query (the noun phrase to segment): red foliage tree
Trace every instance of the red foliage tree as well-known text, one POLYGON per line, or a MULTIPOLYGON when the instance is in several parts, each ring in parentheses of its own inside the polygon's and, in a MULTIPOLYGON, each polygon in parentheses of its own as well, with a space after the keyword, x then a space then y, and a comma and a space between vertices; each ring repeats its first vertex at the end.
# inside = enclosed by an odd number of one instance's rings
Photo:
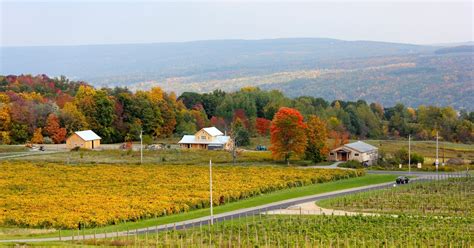
POLYGON ((234 123, 238 118, 243 123, 244 127, 248 130, 250 129, 250 122, 247 116, 246 115, 245 111, 242 109, 238 109, 234 111, 233 120, 234 123))
POLYGON ((224 131, 226 128, 226 124, 224 118, 220 117, 212 116, 210 120, 211 125, 217 128, 222 131, 224 131))
POLYGON ((50 114, 47 119, 45 130, 46 132, 53 141, 53 142, 57 144, 61 143, 65 141, 67 132, 65 128, 61 128, 59 122, 59 118, 54 114, 50 114))
POLYGON ((271 121, 264 118, 256 118, 256 127, 258 134, 263 135, 261 136, 266 136, 268 135, 270 131, 271 121))
POLYGON ((281 107, 272 120, 271 129, 271 144, 270 149, 274 158, 279 159, 284 158, 289 165, 289 159, 293 154, 300 155, 304 154, 307 143, 306 130, 307 126, 303 121, 303 117, 300 112, 295 109, 285 107, 281 107))

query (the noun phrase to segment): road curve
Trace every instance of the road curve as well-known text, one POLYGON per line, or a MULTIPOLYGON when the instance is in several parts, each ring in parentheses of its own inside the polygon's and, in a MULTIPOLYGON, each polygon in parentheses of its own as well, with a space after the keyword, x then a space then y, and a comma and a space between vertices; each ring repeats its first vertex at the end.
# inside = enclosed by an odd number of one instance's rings
MULTIPOLYGON (((344 195, 353 194, 360 192, 381 189, 393 186, 394 182, 387 183, 384 183, 353 188, 301 197, 276 202, 254 207, 242 209, 214 215, 213 220, 217 222, 264 213, 267 211, 281 209, 291 206, 311 201, 315 201, 344 195)), ((184 221, 138 229, 118 232, 72 236, 44 238, 22 239, 0 240, 0 243, 17 243, 40 242, 63 241, 94 239, 108 238, 112 237, 125 236, 148 233, 154 233, 162 231, 174 229, 178 230, 182 229, 195 227, 201 225, 206 225, 210 222, 211 216, 206 216, 199 218, 184 221)), ((412 180, 426 180, 435 179, 432 173, 424 174, 412 180)), ((443 178, 452 175, 442 174, 443 178)), ((399 174, 403 174, 406 172, 398 173, 399 174)))

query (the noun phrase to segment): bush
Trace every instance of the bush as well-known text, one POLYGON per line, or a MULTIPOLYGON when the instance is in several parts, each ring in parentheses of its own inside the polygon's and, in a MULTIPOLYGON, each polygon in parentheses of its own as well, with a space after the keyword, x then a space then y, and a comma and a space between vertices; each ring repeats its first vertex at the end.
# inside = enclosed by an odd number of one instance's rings
POLYGON ((349 168, 357 169, 364 168, 364 166, 358 161, 354 160, 350 160, 350 161, 345 162, 338 165, 338 167, 349 168))
POLYGON ((51 138, 49 137, 44 137, 43 139, 43 143, 46 144, 53 144, 53 142, 51 138))
POLYGON ((412 153, 410 157, 411 157, 411 163, 414 164, 420 163, 423 164, 424 162, 424 157, 421 155, 416 153, 412 153))
MULTIPOLYGON (((408 164, 409 162, 408 155, 408 151, 404 149, 400 149, 394 153, 394 155, 393 159, 389 162, 395 165, 402 164, 408 164)), ((410 156, 411 164, 415 164, 419 163, 423 164, 424 162, 424 158, 422 155, 415 153, 411 153, 410 156)))
POLYGON ((142 137, 143 144, 147 145, 151 145, 153 142, 153 138, 149 135, 143 135, 143 139, 142 137))

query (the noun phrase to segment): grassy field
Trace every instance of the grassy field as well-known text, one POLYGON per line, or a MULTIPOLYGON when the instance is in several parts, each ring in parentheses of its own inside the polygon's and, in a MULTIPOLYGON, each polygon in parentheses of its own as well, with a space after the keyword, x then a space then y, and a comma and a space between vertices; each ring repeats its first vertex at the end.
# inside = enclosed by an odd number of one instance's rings
POLYGON ((427 182, 415 182, 406 186, 393 188, 377 191, 367 192, 319 201, 319 206, 331 209, 338 209, 359 212, 368 212, 389 214, 446 216, 465 217, 474 218, 474 177, 466 178, 451 178, 446 180, 427 182))
MULTIPOLYGON (((45 156, 41 154, 11 159, 21 161, 44 162, 55 162, 67 164, 140 164, 140 151, 107 150, 97 151, 85 150, 73 152, 68 151, 52 154, 45 156)), ((224 151, 192 150, 176 149, 168 149, 164 150, 150 151, 144 150, 143 155, 143 164, 168 165, 204 165, 208 164, 210 159, 217 164, 232 164, 232 158, 231 153, 224 151)), ((237 156, 236 163, 243 165, 253 165, 257 163, 264 164, 273 163, 270 152, 246 151, 237 156)))
POLYGON ((9 153, 22 152, 27 152, 29 149, 22 145, 0 145, 0 155, 3 154, 9 153))
MULTIPOLYGON (((441 162, 444 154, 445 160, 447 160, 450 158, 461 158, 469 160, 474 160, 474 145, 467 144, 463 144, 447 142, 439 142, 439 157, 441 162)), ((433 163, 436 156, 436 141, 412 141, 411 148, 412 152, 417 153, 425 157, 425 164, 429 164, 433 163)), ((398 150, 402 148, 408 150, 408 141, 398 140, 368 140, 364 141, 377 147, 382 151, 388 154, 393 154, 398 150)))
MULTIPOLYGON (((136 164, 140 163, 140 151, 124 151, 116 149, 119 145, 105 145, 109 148, 102 151, 88 151, 70 152, 66 150, 60 153, 45 155, 40 152, 36 155, 32 155, 25 157, 11 158, 11 160, 30 161, 57 162, 68 164, 102 163, 131 164, 136 164)), ((144 154, 143 159, 144 163, 148 163, 168 165, 196 165, 200 165, 207 164, 210 158, 214 163, 225 164, 229 164, 233 163, 231 153, 223 151, 190 150, 174 149, 152 151, 144 150, 144 154)), ((265 145, 269 148, 269 138, 265 137, 255 137, 251 139, 251 145, 244 147, 246 150, 237 155, 236 163, 243 165, 268 164, 285 165, 282 161, 273 161, 270 151, 253 151, 257 145, 265 145)), ((474 145, 441 142, 439 151, 440 163, 444 160, 446 161, 450 158, 462 158, 467 162, 474 161, 474 145)), ((420 154, 425 157, 424 170, 431 170, 430 165, 433 164, 436 151, 436 144, 432 141, 414 141, 412 144, 412 152, 420 154)), ((388 155, 392 154, 400 149, 407 149, 408 145, 406 141, 400 140, 364 140, 370 144, 379 147, 380 151, 388 155)), ((18 152, 27 151, 27 149, 21 146, 0 146, 0 156, 18 152)), ((160 140, 156 143, 175 144, 178 142, 179 138, 172 138, 164 140, 160 140)), ((312 161, 292 161, 292 165, 313 165, 312 161)), ((466 170, 465 166, 455 166, 447 169, 461 169, 466 170)), ((324 162, 320 165, 325 165, 330 164, 330 162, 324 162)), ((331 139, 327 143, 332 144, 331 139)))
MULTIPOLYGON (((393 181, 397 177, 393 175, 366 175, 366 176, 341 180, 330 182, 291 188, 263 194, 218 206, 213 209, 215 214, 223 213, 240 209, 262 205, 273 202, 304 196, 328 192, 356 187, 393 181)), ((103 227, 84 229, 81 233, 89 234, 93 233, 122 231, 126 230, 170 223, 202 217, 209 214, 209 209, 203 208, 181 213, 159 217, 139 220, 132 222, 121 222, 116 224, 103 227)), ((59 232, 55 229, 30 229, 18 227, 4 226, 0 228, 0 239, 28 238, 35 237, 59 237, 59 232)), ((63 236, 72 234, 72 230, 61 230, 63 236)))

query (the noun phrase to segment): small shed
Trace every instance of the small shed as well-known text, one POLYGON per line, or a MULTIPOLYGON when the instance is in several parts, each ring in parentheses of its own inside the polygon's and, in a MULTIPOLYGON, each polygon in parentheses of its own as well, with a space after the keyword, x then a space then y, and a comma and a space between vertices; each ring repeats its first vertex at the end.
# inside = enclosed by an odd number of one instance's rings
POLYGON ((100 143, 101 137, 99 136, 91 130, 85 130, 83 131, 77 131, 67 138, 66 142, 66 146, 69 150, 70 149, 77 147, 87 149, 96 149, 100 147, 100 143))

